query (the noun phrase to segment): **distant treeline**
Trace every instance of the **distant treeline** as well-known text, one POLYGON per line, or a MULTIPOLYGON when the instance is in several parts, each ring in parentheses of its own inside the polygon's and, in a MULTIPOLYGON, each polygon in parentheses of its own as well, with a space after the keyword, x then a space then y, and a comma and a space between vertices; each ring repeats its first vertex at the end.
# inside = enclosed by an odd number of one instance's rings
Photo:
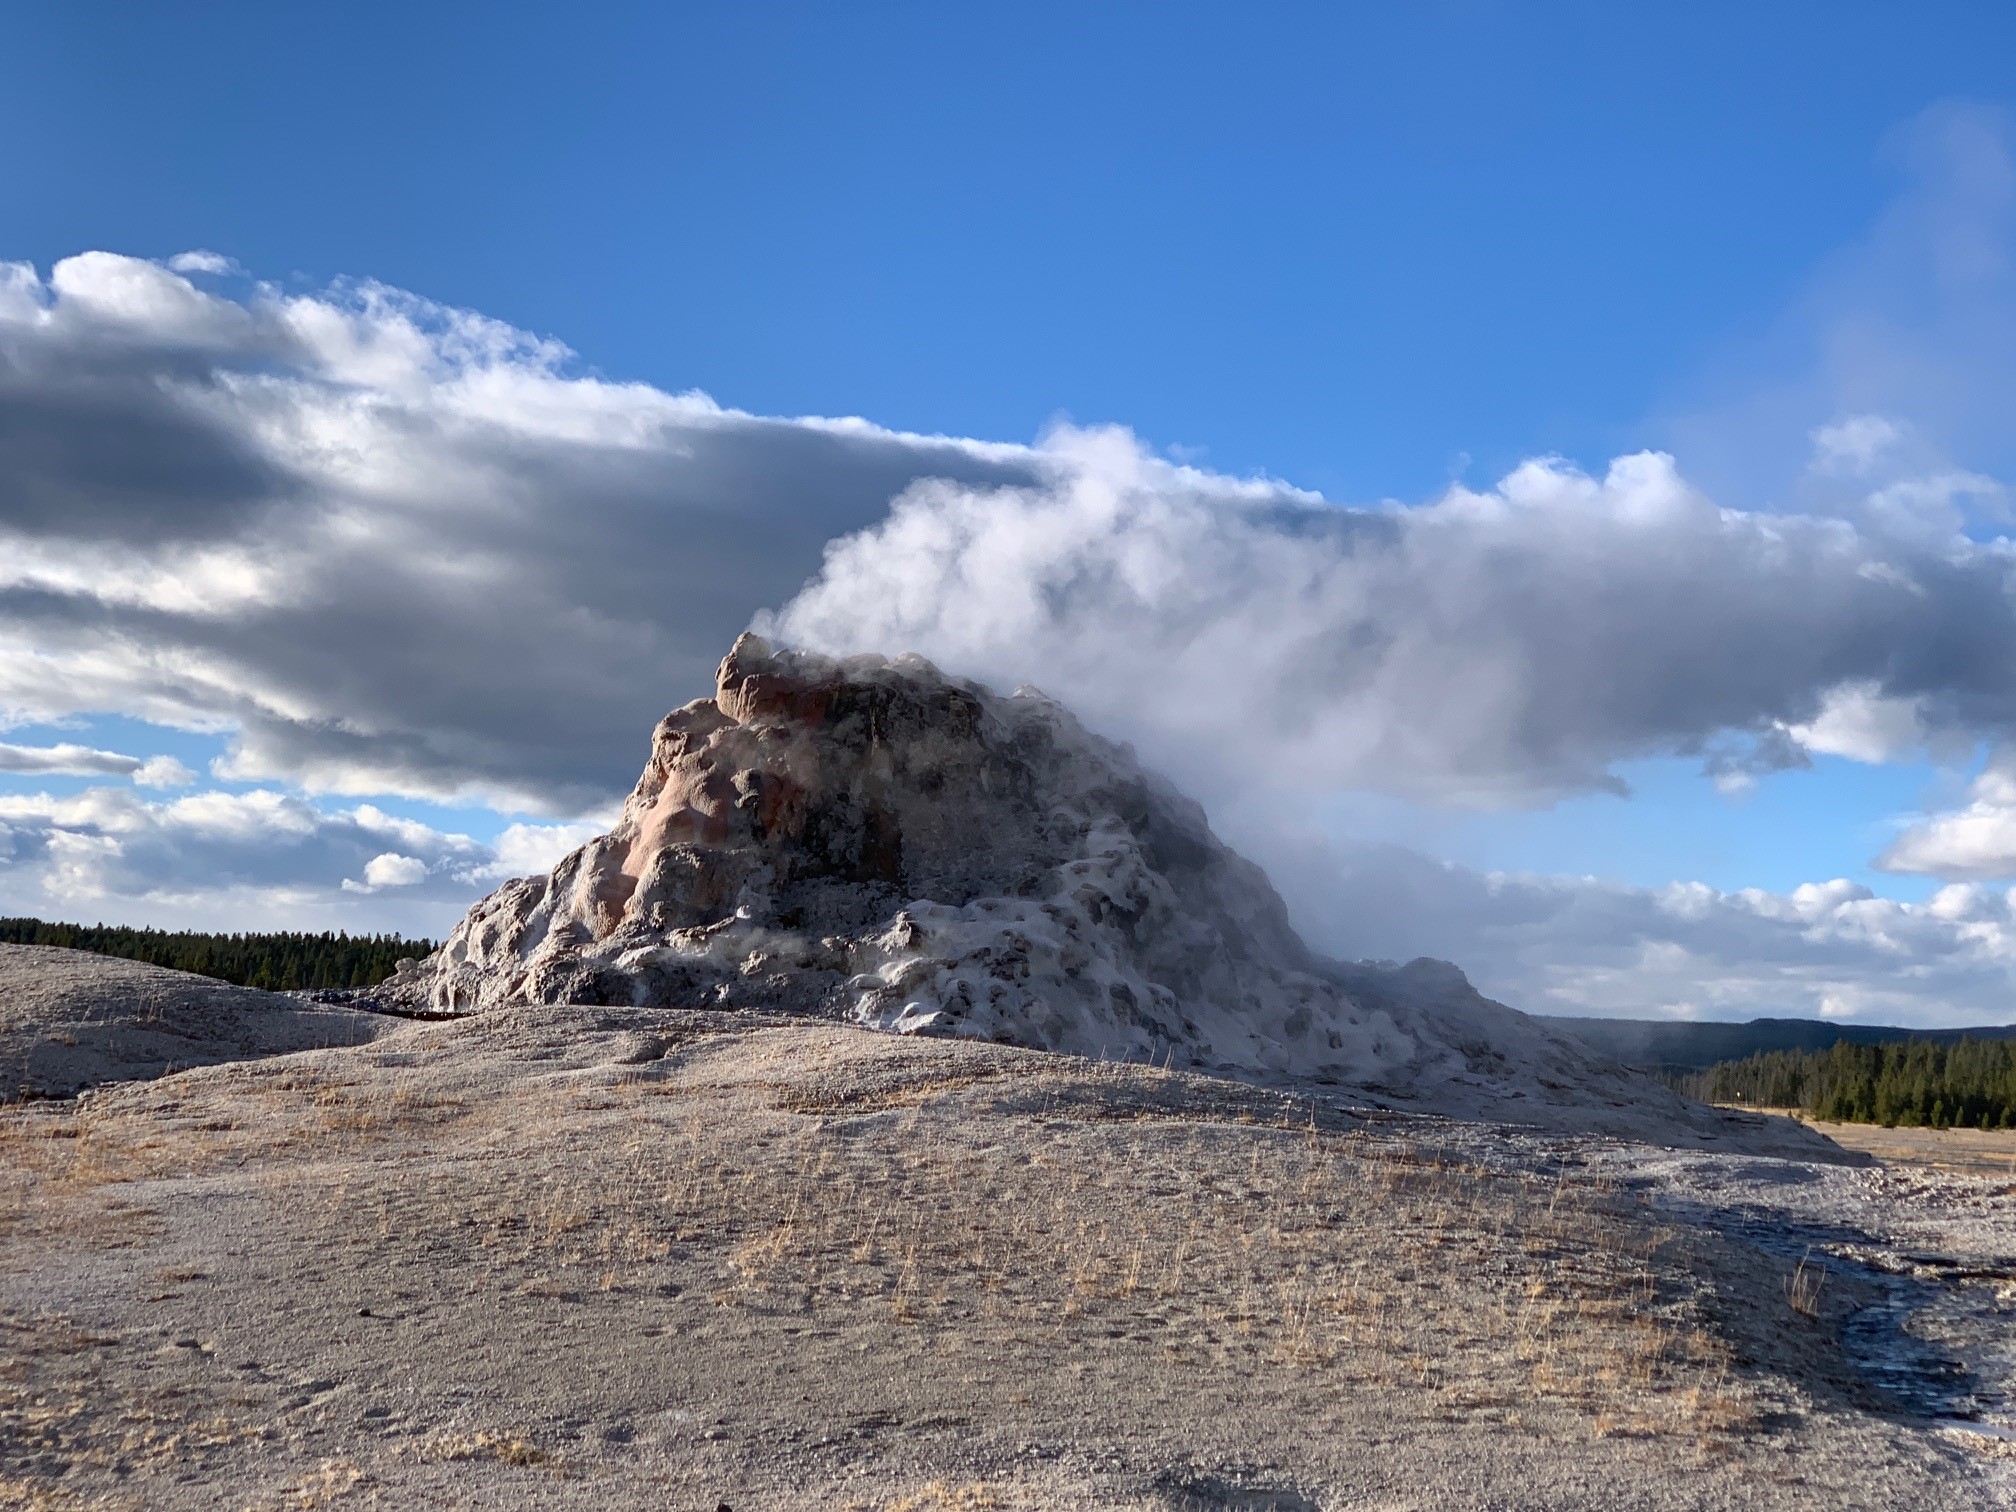
POLYGON ((2016 1127, 2016 1040, 1961 1037, 1948 1043, 1922 1040, 1884 1044, 1838 1043, 1825 1050, 1763 1052, 1694 1072, 1670 1073, 1664 1078, 1680 1092, 1704 1101, 1802 1109, 1819 1120, 1917 1126, 2001 1129, 2016 1127))
POLYGON ((214 934, 44 922, 33 918, 0 918, 0 943, 57 946, 131 959, 211 977, 239 985, 275 990, 373 986, 390 976, 401 957, 425 957, 437 947, 433 941, 390 934, 352 937, 345 933, 214 934))

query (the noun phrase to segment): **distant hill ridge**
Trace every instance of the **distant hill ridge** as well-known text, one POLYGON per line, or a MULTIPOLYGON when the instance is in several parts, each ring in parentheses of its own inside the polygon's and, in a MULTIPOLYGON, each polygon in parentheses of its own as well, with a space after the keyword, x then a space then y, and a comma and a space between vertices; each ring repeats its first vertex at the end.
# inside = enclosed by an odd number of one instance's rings
POLYGON ((1697 1070, 1771 1051, 1821 1051, 1843 1042, 1868 1045, 1919 1041, 1951 1045, 1964 1037, 1979 1040, 2016 1039, 2016 1024, 1943 1029, 1913 1029, 1897 1026, 1838 1024, 1809 1019, 1759 1018, 1743 1023, 1641 1020, 1534 1015, 1550 1027, 1573 1036, 1622 1064, 1645 1070, 1697 1070))

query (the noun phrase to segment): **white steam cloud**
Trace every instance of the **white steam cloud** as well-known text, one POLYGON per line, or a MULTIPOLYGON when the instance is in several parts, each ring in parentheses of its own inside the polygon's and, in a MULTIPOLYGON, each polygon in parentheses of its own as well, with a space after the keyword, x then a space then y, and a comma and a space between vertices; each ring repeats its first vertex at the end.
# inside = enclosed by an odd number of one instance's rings
POLYGON ((1334 509, 1272 485, 1234 482, 1159 461, 1121 432, 1061 432, 1046 451, 1053 472, 1041 485, 983 488, 933 481, 912 486, 883 522, 829 546, 823 574, 762 628, 832 652, 902 646, 996 683, 1028 679, 1140 744, 1150 759, 1221 798, 1260 778, 1280 790, 1373 789, 1442 803, 1528 803, 1616 784, 1615 762, 1660 753, 1696 753, 1713 772, 1800 765, 1815 751, 1875 762, 1912 754, 1937 736, 2005 741, 2016 728, 2016 611, 2005 544, 1887 535, 1838 517, 1734 511, 1701 495, 1663 454, 1622 457, 1599 479, 1552 460, 1528 463, 1484 493, 1458 487, 1428 506, 1374 510, 1334 509))

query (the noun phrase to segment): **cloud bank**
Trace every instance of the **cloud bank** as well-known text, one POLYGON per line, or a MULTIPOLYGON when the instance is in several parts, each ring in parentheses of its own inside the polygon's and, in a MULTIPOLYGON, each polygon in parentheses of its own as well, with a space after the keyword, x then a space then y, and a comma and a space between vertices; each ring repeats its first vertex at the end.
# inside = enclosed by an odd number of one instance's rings
POLYGON ((1274 848, 1275 864, 1311 942, 1347 957, 1428 954, 1459 959, 1481 988, 1531 1012, 1646 1017, 1808 1016, 1903 1024, 2004 1024, 2011 1021, 2011 986, 2016 977, 2016 889, 1962 883, 1944 886, 1921 904, 1882 898, 1845 879, 1809 884, 1782 894, 1753 888, 1725 892, 1693 881, 1646 889, 1588 878, 1484 873, 1390 845, 1301 850, 1285 842, 1274 848))
MULTIPOLYGON (((1024 449, 895 434, 855 421, 775 421, 724 410, 707 399, 574 374, 563 347, 366 282, 300 295, 258 285, 241 301, 208 292, 171 267, 100 252, 60 261, 45 279, 25 264, 0 265, 0 711, 17 724, 105 710, 237 736, 225 775, 345 793, 487 798, 517 807, 576 813, 627 787, 657 716, 706 687, 714 660, 756 607, 788 598, 816 567, 826 538, 879 519, 890 497, 920 475, 1003 482, 1033 475, 1024 449)), ((208 254, 175 260, 194 274, 229 271, 208 254)))
MULTIPOLYGON (((2007 897, 1980 884, 2016 875, 2016 561, 1994 527, 2001 485, 1951 464, 1902 416, 1849 410, 1805 429, 1812 491, 1800 508, 1739 508, 1708 496, 1663 452, 1624 456, 1596 475, 1551 458, 1415 505, 1337 506, 1272 478, 1233 478, 1163 460, 1124 430, 1060 427, 1031 447, 895 433, 857 420, 766 418, 584 372, 558 344, 373 284, 215 293, 236 267, 213 253, 153 263, 95 252, 0 280, 0 726, 115 714, 226 736, 220 790, 149 802, 129 786, 0 797, 0 898, 24 912, 257 910, 266 922, 342 907, 438 927, 491 880, 542 868, 590 825, 517 824, 490 844, 314 794, 462 800, 576 821, 629 787, 657 716, 707 688, 714 659, 745 623, 825 650, 914 650, 996 684, 1037 683, 1223 809, 1270 809, 1278 832, 1332 791, 1376 790, 1426 805, 1530 805, 1620 786, 1620 764, 1680 752, 1728 790, 1823 755, 1867 763, 1996 751, 1966 808, 1909 823, 1880 864, 1965 885, 1907 905, 1833 882, 1783 895, 1477 875, 1403 852, 1348 850, 1310 869, 1274 834, 1251 829, 1316 938, 1357 955, 1449 954, 1514 1001, 1577 1009, 1926 1015, 1988 1006, 2012 981, 2007 897)), ((186 783, 179 765, 73 743, 0 745, 0 772, 186 783)))
MULTIPOLYGON (((108 712, 236 733, 223 775, 341 793, 473 796, 564 813, 601 804, 627 785, 655 715, 705 687, 719 649, 767 602, 771 631, 827 649, 914 649, 997 683, 1039 682, 1207 789, 1250 781, 1244 737, 1282 782, 1373 789, 1439 802, 1530 803, 1614 784, 1617 762, 1679 750, 1725 773, 1795 764, 1817 751, 1886 760, 1942 739, 2003 741, 2016 721, 2016 613, 2009 544, 1885 517, 1737 510, 1704 497, 1663 453, 1621 457, 1597 478, 1551 458, 1416 507, 1339 508, 1273 480, 1233 479, 1160 460, 1124 431, 1060 429, 1034 448, 899 435, 856 421, 762 419, 645 387, 570 375, 563 348, 372 285, 227 300, 156 264, 92 253, 0 284, 0 711, 19 721, 108 712)), ((1822 445, 1822 462, 1872 454, 1878 430, 1842 422, 1822 445)), ((1865 500, 1915 481, 1871 477, 1865 500)))

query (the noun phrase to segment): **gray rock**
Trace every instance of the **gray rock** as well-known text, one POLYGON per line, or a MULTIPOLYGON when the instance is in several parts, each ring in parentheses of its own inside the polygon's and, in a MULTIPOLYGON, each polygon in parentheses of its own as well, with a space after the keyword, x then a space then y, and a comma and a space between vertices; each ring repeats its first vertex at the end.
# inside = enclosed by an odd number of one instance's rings
POLYGON ((742 636, 718 668, 716 696, 676 709, 656 727, 651 757, 614 830, 568 855, 549 875, 512 881, 476 905, 437 953, 381 988, 414 1005, 474 1012, 513 1002, 779 1010, 840 1019, 894 1032, 957 1036, 1281 1082, 1307 1080, 1354 1087, 1377 1099, 1455 1109, 1498 1103, 1497 1117, 1576 1106, 1586 1126, 1683 1128, 1717 1116, 1477 993, 1454 966, 1424 960, 1402 967, 1324 962, 1305 948, 1263 872, 1218 841, 1199 806, 1030 688, 1005 698, 914 657, 832 660, 742 636))
POLYGON ((184 972, 79 951, 37 946, 0 945, 0 1097, 66 1097, 102 1083, 153 1078, 178 1069, 316 1048, 365 1043, 394 1021, 344 1008, 311 1005, 293 997, 236 986, 184 972))

